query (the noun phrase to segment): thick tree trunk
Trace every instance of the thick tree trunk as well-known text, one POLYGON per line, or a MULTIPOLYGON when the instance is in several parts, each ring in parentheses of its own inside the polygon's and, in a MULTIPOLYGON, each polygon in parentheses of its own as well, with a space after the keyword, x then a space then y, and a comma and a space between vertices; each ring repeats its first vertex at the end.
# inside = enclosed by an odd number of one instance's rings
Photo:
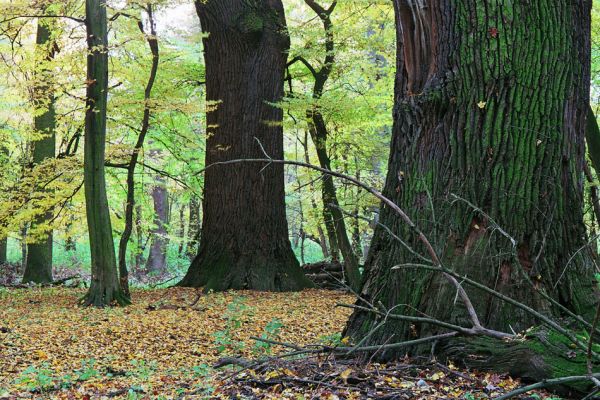
POLYGON ((166 272, 166 256, 168 241, 168 234, 167 230, 168 220, 168 193, 165 184, 164 178, 160 176, 156 176, 154 185, 151 194, 153 201, 155 215, 154 218, 154 226, 150 232, 151 240, 150 250, 146 264, 146 271, 150 273, 157 274, 166 272))
MULTIPOLYGON (((445 266, 547 314, 556 313, 529 282, 578 314, 592 314, 592 264, 582 217, 583 193, 584 136, 589 97, 590 1, 540 0, 535 3, 513 2, 510 8, 495 0, 450 2, 431 0, 419 4, 406 0, 394 0, 399 31, 393 138, 384 193, 406 211, 433 243, 445 266)), ((362 295, 373 303, 393 307, 397 313, 425 315, 452 322, 469 324, 461 301, 453 301, 457 291, 438 274, 410 268, 390 269, 397 264, 424 263, 378 226, 369 255, 362 295)), ((482 292, 466 288, 481 320, 489 328, 520 331, 537 323, 532 316, 482 292)), ((405 339, 411 334, 410 323, 393 321, 378 330, 365 341, 372 344, 405 339)), ((380 222, 405 239, 414 250, 423 251, 422 246, 391 209, 383 207, 380 222)), ((377 324, 373 315, 356 311, 349 320, 346 333, 357 340, 363 337, 377 324)), ((417 335, 431 334, 431 327, 417 326, 417 335)), ((382 353, 383 358, 399 355, 382 353)))
MULTIPOLYGON (((289 44, 283 6, 280 0, 261 0, 250 2, 242 0, 199 0, 195 2, 203 31, 210 35, 203 39, 205 56, 207 101, 212 104, 207 114, 207 139, 206 166, 220 161, 257 157, 264 157, 261 147, 274 159, 283 159, 282 110, 272 104, 281 100, 283 93, 283 82, 289 44)), ((199 253, 180 285, 200 287, 217 290, 238 289, 250 289, 280 291, 298 290, 311 285, 302 272, 291 248, 285 211, 284 172, 282 165, 240 165, 215 166, 206 171, 204 190, 202 236, 199 253)))
POLYGON ((108 44, 106 6, 104 0, 86 0, 86 26, 88 50, 84 158, 84 173, 86 208, 91 254, 91 285, 86 295, 82 300, 83 304, 101 307, 115 304, 124 305, 129 303, 129 298, 124 294, 119 281, 106 189, 105 174, 105 152, 108 79, 108 44))
MULTIPOLYGON (((33 152, 33 167, 43 163, 55 157, 56 147, 55 130, 56 124, 55 101, 52 82, 53 79, 49 64, 54 58, 57 48, 52 29, 52 21, 47 19, 39 19, 37 28, 36 43, 37 68, 33 102, 37 113, 34 118, 34 131, 42 137, 32 142, 33 152)), ((22 282, 47 283, 52 282, 53 231, 44 227, 43 232, 39 233, 41 237, 34 243, 28 243, 26 266, 22 282)), ((31 222, 31 230, 49 223, 53 217, 53 211, 49 210, 31 222)))

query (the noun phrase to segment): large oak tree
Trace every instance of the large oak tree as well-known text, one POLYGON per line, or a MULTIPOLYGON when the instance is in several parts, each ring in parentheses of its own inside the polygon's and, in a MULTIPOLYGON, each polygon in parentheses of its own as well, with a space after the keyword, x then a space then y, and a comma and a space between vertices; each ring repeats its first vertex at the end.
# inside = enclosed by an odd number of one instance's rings
MULTIPOLYGON (((384 194, 409 213, 419 228, 429 237, 445 266, 549 315, 560 313, 541 293, 545 293, 577 314, 587 315, 593 310, 593 265, 583 220, 583 169, 585 149, 584 137, 589 96, 590 58, 590 1, 542 0, 532 1, 463 0, 458 2, 395 0, 398 52, 393 135, 384 194)), ((405 315, 423 315, 470 326, 462 301, 455 301, 456 289, 438 273, 405 264, 428 264, 412 251, 427 255, 420 241, 390 208, 383 206, 380 222, 405 239, 408 247, 391 237, 384 227, 377 228, 367 263, 362 298, 405 315)), ((355 311, 348 324, 346 333, 357 340, 372 332, 365 343, 382 343, 431 334, 437 328, 392 319, 375 331, 370 332, 380 321, 374 313, 355 311)), ((536 318, 482 291, 466 288, 483 324, 507 332, 522 330, 536 324, 536 318)), ((399 355, 390 350, 383 356, 399 355)))
MULTIPOLYGON (((274 104, 282 99, 284 74, 290 42, 287 32, 283 6, 280 0, 210 0, 194 2, 205 36, 203 40, 206 71, 207 119, 206 165, 234 159, 264 158, 261 147, 274 159, 283 159, 282 110, 274 104)), ((284 199, 284 171, 281 165, 237 164, 215 166, 206 171, 204 185, 202 232, 199 252, 180 285, 203 287, 216 290, 249 289, 283 291, 300 289, 309 285, 298 264, 289 242, 284 199)))

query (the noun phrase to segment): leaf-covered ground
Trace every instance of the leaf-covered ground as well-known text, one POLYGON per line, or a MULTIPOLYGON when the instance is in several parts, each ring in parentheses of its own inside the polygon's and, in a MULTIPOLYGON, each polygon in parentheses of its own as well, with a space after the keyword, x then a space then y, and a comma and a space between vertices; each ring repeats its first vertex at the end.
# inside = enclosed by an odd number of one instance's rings
POLYGON ((417 367, 408 362, 395 365, 368 364, 365 368, 354 362, 335 360, 325 356, 310 360, 288 362, 283 360, 239 371, 239 367, 212 368, 215 362, 228 356, 256 359, 283 351, 250 339, 255 336, 303 345, 316 344, 335 344, 340 342, 339 333, 348 315, 348 309, 335 307, 336 303, 353 301, 347 295, 329 291, 312 290, 289 294, 245 292, 202 295, 196 290, 179 288, 133 291, 134 305, 126 308, 98 309, 78 307, 77 302, 84 292, 76 289, 48 288, 0 290, 0 398, 48 398, 81 399, 112 398, 147 399, 196 398, 337 399, 386 398, 390 399, 427 398, 487 398, 516 386, 516 382, 496 376, 461 372, 451 367, 433 363, 417 367))

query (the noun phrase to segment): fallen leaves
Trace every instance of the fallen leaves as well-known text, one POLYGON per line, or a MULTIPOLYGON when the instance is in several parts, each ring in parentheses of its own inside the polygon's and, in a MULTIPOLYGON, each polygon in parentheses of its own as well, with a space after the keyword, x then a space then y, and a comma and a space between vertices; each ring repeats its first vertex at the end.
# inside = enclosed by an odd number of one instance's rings
MULTIPOLYGON (((29 389, 35 386, 35 379, 49 377, 55 389, 49 397, 60 398, 96 398, 125 390, 123 397, 131 390, 148 394, 156 391, 167 398, 177 397, 179 391, 192 390, 211 373, 209 366, 222 356, 215 342, 215 335, 225 330, 231 322, 227 307, 243 298, 244 308, 236 315, 237 325, 228 331, 228 340, 240 343, 238 356, 256 357, 255 342, 249 337, 263 335, 268 325, 272 329, 274 318, 281 323, 276 326, 279 339, 300 344, 316 343, 327 335, 334 335, 340 330, 348 316, 348 310, 334 307, 337 302, 350 302, 348 296, 329 291, 309 290, 298 293, 262 293, 254 292, 220 293, 198 296, 194 289, 175 288, 160 290, 140 290, 133 293, 134 305, 124 308, 95 309, 78 307, 76 302, 84 293, 80 290, 60 288, 4 290, 0 294, 0 396, 15 396, 28 390, 26 385, 17 385, 18 381, 30 367, 29 389)), ((217 385, 217 378, 209 385, 217 385)))
POLYGON ((339 334, 348 317, 349 309, 334 307, 338 303, 349 303, 353 299, 335 291, 309 290, 298 293, 235 292, 201 295, 193 289, 175 288, 161 290, 133 291, 134 305, 124 308, 99 309, 78 307, 76 302, 83 294, 82 290, 60 288, 0 290, 0 399, 29 398, 84 399, 225 399, 240 398, 263 399, 328 399, 332 400, 385 399, 489 399, 514 388, 519 383, 506 376, 459 371, 455 365, 434 363, 412 366, 410 358, 395 364, 360 363, 356 360, 337 360, 326 354, 307 359, 273 361, 266 364, 258 364, 251 360, 290 350, 274 345, 257 345, 252 336, 305 346, 319 343, 331 345, 348 344, 339 334), (228 357, 232 360, 249 360, 243 364, 225 363, 226 367, 216 370, 212 365, 228 357))

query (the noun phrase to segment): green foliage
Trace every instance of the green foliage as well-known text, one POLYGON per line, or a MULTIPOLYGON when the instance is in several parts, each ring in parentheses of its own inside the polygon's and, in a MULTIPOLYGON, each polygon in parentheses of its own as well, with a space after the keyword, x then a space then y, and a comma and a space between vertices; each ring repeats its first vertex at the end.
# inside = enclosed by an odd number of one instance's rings
POLYGON ((32 392, 35 391, 43 392, 54 387, 55 381, 53 376, 53 372, 48 363, 43 363, 40 367, 32 365, 25 369, 17 379, 15 384, 23 386, 27 390, 32 392))
POLYGON ((86 381, 93 378, 100 376, 100 372, 95 367, 95 363, 96 363, 95 359, 91 359, 87 360, 83 360, 81 368, 75 371, 75 376, 77 381, 86 381))
POLYGON ((224 329, 217 331, 213 334, 215 349, 219 354, 223 353, 230 354, 236 354, 242 351, 245 345, 243 341, 235 338, 235 332, 241 328, 244 322, 246 317, 250 316, 252 312, 248 305, 245 304, 246 298, 242 296, 236 296, 228 305, 224 315, 225 323, 224 329))
MULTIPOLYGON (((145 265, 155 215, 150 193, 158 173, 165 177, 169 198, 167 265, 169 274, 178 276, 184 273, 195 250, 188 250, 191 228, 189 207, 192 198, 199 199, 202 193, 205 137, 205 110, 218 104, 206 104, 203 82, 205 78, 200 27, 192 4, 174 0, 152 0, 148 2, 129 1, 110 5, 110 86, 107 128, 107 161, 114 166, 127 162, 137 139, 145 105, 151 109, 150 129, 136 170, 135 219, 143 222, 135 225, 126 260, 133 276, 145 265), (138 19, 147 24, 144 8, 149 3, 153 4, 160 52, 160 65, 150 101, 143 101, 152 59, 146 36, 138 29, 138 19)), ((82 186, 82 139, 86 70, 85 35, 81 35, 82 28, 67 19, 58 19, 51 25, 52 37, 60 49, 52 61, 42 60, 33 42, 38 21, 34 18, 14 18, 9 24, 3 23, 0 38, 0 160, 3 172, 0 182, 0 236, 9 235, 9 261, 21 261, 20 242, 34 243, 54 230, 54 262, 56 266, 88 270, 90 262, 82 186), (41 134, 32 130, 33 117, 42 113, 44 108, 31 102, 31 92, 43 68, 51 70, 56 94, 56 129, 58 158, 30 169, 32 144, 41 134), (31 222, 49 211, 55 216, 30 230, 31 222), (66 242, 75 244, 74 250, 65 250, 66 242)), ((395 42, 392 5, 384 1, 340 0, 332 15, 335 55, 331 76, 320 99, 312 99, 314 79, 303 64, 295 63, 289 68, 291 86, 286 86, 286 98, 279 106, 285 110, 285 155, 287 159, 317 163, 315 147, 305 136, 307 128, 306 111, 317 107, 324 116, 329 132, 328 149, 334 168, 354 176, 376 187, 381 187, 387 160, 392 103, 395 42)), ((288 168, 287 213, 292 235, 298 237, 300 231, 316 238, 323 223, 319 175, 307 169, 288 168)), ((284 1, 291 42, 290 59, 299 55, 318 68, 325 55, 323 27, 313 11, 301 0, 284 1)), ((108 167, 107 187, 115 242, 123 231, 126 194, 124 168, 108 167)), ((339 202, 347 211, 369 217, 378 204, 370 195, 337 181, 339 202)), ((0 4, 2 18, 37 13, 36 3, 18 0, 0 4)), ((84 13, 82 1, 51 2, 50 8, 57 14, 80 18, 84 13)), ((322 248, 307 238, 303 251, 296 245, 296 255, 308 263, 323 259, 322 248)), ((367 221, 357 219, 347 224, 365 242, 373 232, 367 221)), ((251 12, 243 22, 252 30, 261 29, 263 16, 251 12)))
MULTIPOLYGON (((265 326, 264 331, 259 337, 263 339, 273 340, 277 339, 283 326, 282 321, 277 318, 274 318, 265 326)), ((253 348, 253 351, 258 354, 265 354, 270 355, 272 351, 272 344, 260 341, 256 341, 253 348)))

